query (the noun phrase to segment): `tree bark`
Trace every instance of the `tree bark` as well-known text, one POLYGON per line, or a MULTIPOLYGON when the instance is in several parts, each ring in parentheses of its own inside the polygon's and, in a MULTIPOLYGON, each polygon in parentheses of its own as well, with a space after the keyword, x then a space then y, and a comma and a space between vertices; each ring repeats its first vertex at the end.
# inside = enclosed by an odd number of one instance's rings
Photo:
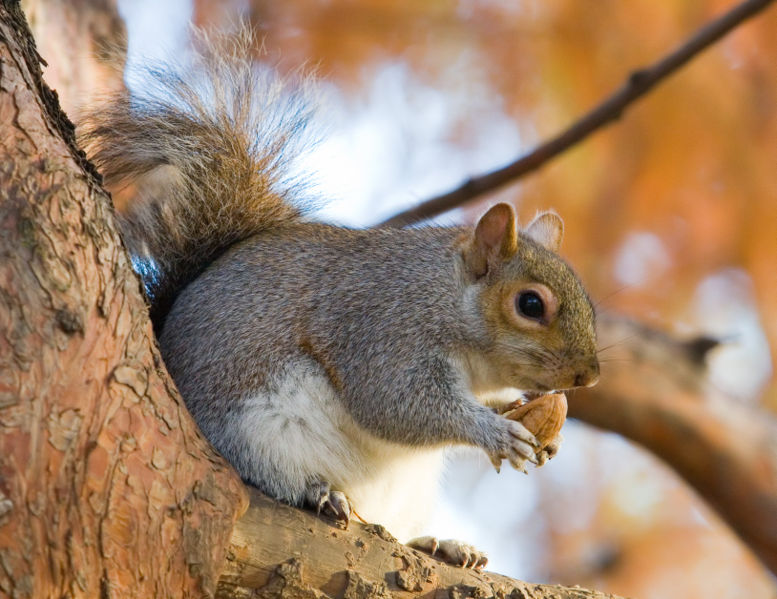
POLYGON ((340 529, 310 513, 279 504, 255 491, 251 492, 251 506, 235 527, 216 597, 222 599, 268 598, 272 597, 317 599, 327 597, 386 599, 450 598, 553 599, 618 599, 612 595, 584 589, 526 583, 488 572, 479 572, 448 565, 399 543, 381 526, 360 524, 352 521, 347 531, 340 529))
POLYGON ((72 125, 60 110, 54 94, 42 83, 35 46, 17 2, 5 0, 0 5, 0 327, 0 595, 12 597, 194 597, 213 591, 234 520, 243 511, 246 497, 240 480, 200 435, 164 369, 154 341, 140 287, 115 229, 110 200, 100 188, 99 177, 74 145, 72 125))

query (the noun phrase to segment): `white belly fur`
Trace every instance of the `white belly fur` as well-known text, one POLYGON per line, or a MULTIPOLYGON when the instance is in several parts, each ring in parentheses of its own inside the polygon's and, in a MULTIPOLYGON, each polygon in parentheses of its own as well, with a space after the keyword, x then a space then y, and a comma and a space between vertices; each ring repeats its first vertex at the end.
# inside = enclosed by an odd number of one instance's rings
POLYGON ((401 541, 420 535, 436 502, 439 481, 443 459, 443 448, 411 448, 379 439, 360 428, 346 411, 319 365, 311 360, 301 360, 288 368, 284 377, 268 387, 278 390, 273 393, 259 393, 246 400, 246 410, 234 423, 238 443, 242 442, 247 463, 270 463, 284 476, 284 485, 290 489, 289 501, 293 493, 300 493, 312 475, 316 475, 347 495, 354 510, 367 521, 382 524, 401 541))

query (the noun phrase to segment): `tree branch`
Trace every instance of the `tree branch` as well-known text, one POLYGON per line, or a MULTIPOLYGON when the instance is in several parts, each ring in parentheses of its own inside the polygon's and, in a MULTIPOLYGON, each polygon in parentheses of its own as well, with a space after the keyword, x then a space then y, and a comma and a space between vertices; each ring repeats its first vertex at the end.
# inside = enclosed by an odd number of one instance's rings
POLYGON ((368 525, 352 522, 347 530, 340 529, 309 512, 285 506, 252 489, 250 508, 236 524, 215 599, 241 599, 249 597, 322 599, 328 596, 349 599, 407 599, 439 597, 454 599, 468 597, 501 597, 509 599, 618 599, 612 595, 584 589, 526 583, 488 572, 478 572, 448 565, 399 543, 379 525, 368 525))
POLYGON ((605 344, 614 344, 607 357, 601 383, 592 389, 578 391, 569 395, 569 414, 595 426, 621 434, 644 447, 665 461, 712 506, 772 572, 777 573, 777 420, 765 410, 735 401, 708 387, 704 357, 712 345, 707 337, 683 342, 626 319, 603 317, 599 324, 599 339, 605 344))
POLYGON ((458 188, 433 198, 402 212, 382 222, 381 226, 402 226, 425 220, 464 204, 480 195, 494 190, 538 169, 553 158, 612 121, 618 119, 628 106, 638 99, 705 49, 742 23, 768 6, 774 0, 746 0, 718 18, 705 25, 679 47, 651 66, 633 71, 618 90, 585 115, 563 131, 505 167, 483 175, 471 178, 458 188))

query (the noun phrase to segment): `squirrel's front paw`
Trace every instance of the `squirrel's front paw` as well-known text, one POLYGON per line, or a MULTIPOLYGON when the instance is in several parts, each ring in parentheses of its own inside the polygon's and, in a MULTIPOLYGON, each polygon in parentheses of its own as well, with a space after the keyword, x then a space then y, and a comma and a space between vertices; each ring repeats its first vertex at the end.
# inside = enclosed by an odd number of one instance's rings
POLYGON ((316 510, 317 514, 324 513, 343 523, 347 529, 352 511, 350 503, 344 493, 331 490, 330 484, 322 481, 317 481, 310 484, 306 491, 306 500, 309 505, 316 510))
POLYGON ((562 439, 560 430, 565 421, 567 413, 567 402, 566 397, 562 392, 538 396, 524 403, 512 402, 502 414, 507 419, 520 422, 532 432, 540 444, 540 448, 536 451, 537 466, 541 466, 556 454, 560 447, 562 439))
POLYGON ((437 557, 450 564, 465 568, 477 569, 481 569, 486 565, 488 560, 486 554, 463 542, 451 539, 441 541, 434 537, 428 536, 413 539, 406 544, 411 547, 437 557))
POLYGON ((502 460, 507 459, 513 468, 526 473, 525 462, 528 461, 538 465, 536 454, 539 445, 534 435, 520 422, 503 419, 498 422, 502 428, 502 438, 498 449, 487 452, 496 470, 500 471, 502 460))

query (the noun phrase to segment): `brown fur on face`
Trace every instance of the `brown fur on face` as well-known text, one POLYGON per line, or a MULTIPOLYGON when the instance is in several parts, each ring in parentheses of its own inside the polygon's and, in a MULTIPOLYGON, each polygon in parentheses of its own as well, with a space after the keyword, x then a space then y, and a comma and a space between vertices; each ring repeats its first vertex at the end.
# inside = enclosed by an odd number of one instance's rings
POLYGON ((483 288, 480 299, 492 343, 487 356, 505 385, 526 390, 545 391, 592 385, 598 378, 593 307, 579 280, 571 269, 554 251, 560 245, 563 229, 560 218, 552 213, 541 213, 525 230, 515 235, 515 221, 513 212, 505 203, 492 208, 480 221, 472 238, 464 248, 463 257, 473 277, 482 280, 483 288), (516 298, 523 291, 533 291, 542 297, 551 317, 537 321, 522 317, 516 308, 516 298), (501 235, 495 234, 493 225, 495 211, 500 217, 501 235), (490 234, 486 243, 481 233, 485 228, 490 234), (501 218, 506 212, 511 216, 507 219, 501 218), (505 253, 504 246, 513 250, 505 253))

